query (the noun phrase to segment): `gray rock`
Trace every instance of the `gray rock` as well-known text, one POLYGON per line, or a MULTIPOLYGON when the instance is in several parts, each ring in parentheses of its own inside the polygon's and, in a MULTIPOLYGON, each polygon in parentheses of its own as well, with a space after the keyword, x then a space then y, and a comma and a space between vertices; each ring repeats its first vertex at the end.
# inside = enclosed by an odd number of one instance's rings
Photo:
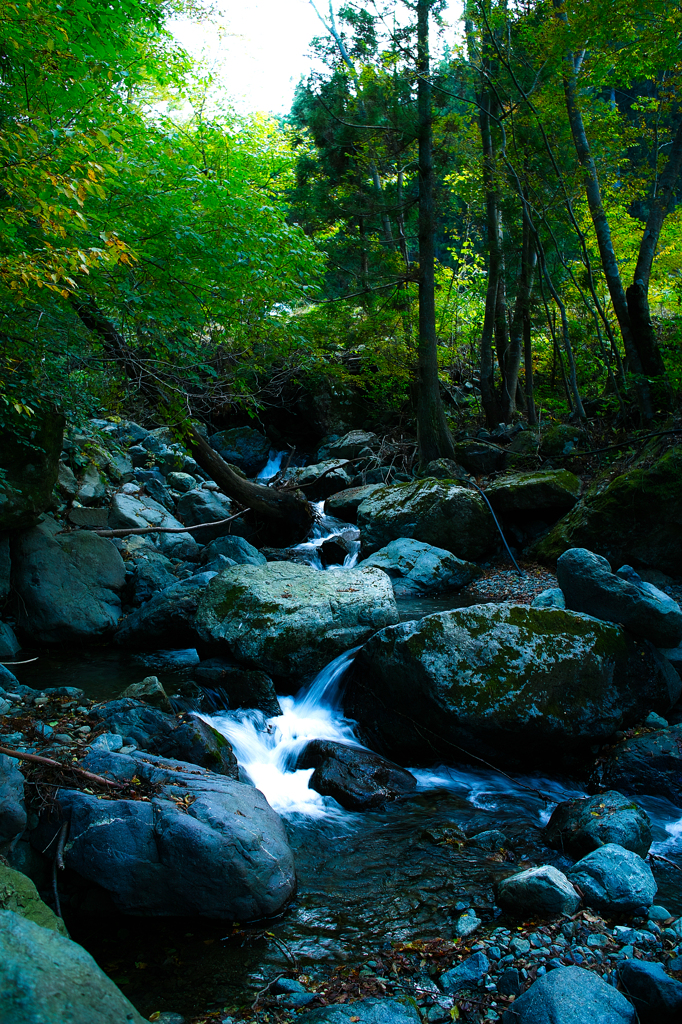
POLYGON ((670 702, 668 673, 673 671, 653 647, 634 640, 622 628, 572 612, 510 604, 483 604, 430 615, 420 620, 386 628, 371 638, 357 655, 346 685, 345 712, 360 722, 366 743, 403 763, 414 763, 424 756, 424 737, 428 737, 430 753, 447 759, 466 751, 493 761, 502 754, 511 762, 527 766, 556 765, 558 756, 568 758, 608 740, 616 730, 630 727, 653 708, 663 711, 670 702))
POLYGON ((298 1019, 304 1024, 348 1024, 352 1020, 358 1024, 420 1024, 421 1019, 417 1010, 412 1004, 395 999, 366 998, 349 1004, 334 1004, 309 1011, 298 1019))
POLYGON ((517 916, 524 917, 571 915, 577 910, 580 903, 580 897, 564 873, 549 864, 525 870, 502 881, 497 888, 497 901, 504 910, 517 916))
POLYGON ((557 587, 547 589, 538 594, 531 603, 531 607, 536 608, 553 608, 566 609, 565 599, 561 589, 557 587))
MULTIPOLYGON (((113 498, 109 522, 110 528, 146 528, 152 526, 158 526, 164 528, 183 528, 183 523, 170 514, 164 506, 150 497, 139 498, 119 492, 113 498)), ((197 559, 199 551, 196 540, 189 533, 160 533, 151 535, 159 550, 168 557, 197 559)))
POLYGON ((0 659, 11 659, 17 654, 21 647, 11 627, 6 622, 0 622, 0 659))
POLYGON ((235 524, 232 523, 219 526, 211 526, 212 523, 217 523, 230 517, 232 513, 232 504, 229 498, 222 493, 202 488, 196 488, 180 496, 175 509, 187 526, 197 526, 203 524, 209 524, 203 529, 193 531, 195 537, 202 544, 208 543, 223 534, 235 524))
POLYGON ((355 486, 338 492, 325 499, 325 514, 355 525, 357 521, 357 513, 359 505, 367 498, 371 496, 376 490, 382 487, 384 483, 377 483, 355 486))
POLYGON ((157 648, 164 645, 180 644, 195 645, 198 639, 195 627, 195 616, 203 593, 214 575, 208 571, 178 582, 157 593, 145 604, 124 619, 116 635, 116 644, 157 648))
POLYGON ((103 475, 97 466, 90 464, 84 470, 80 480, 77 495, 78 501, 85 505, 94 505, 99 503, 106 495, 106 483, 103 475))
POLYGON ((476 848, 492 851, 502 848, 508 843, 508 838, 502 831, 494 829, 483 831, 474 835, 468 839, 468 844, 476 848))
POLYGON ((448 994, 455 994, 464 989, 475 988, 478 981, 486 975, 490 968, 490 963, 487 957, 480 951, 456 966, 442 974, 438 980, 441 989, 448 994))
POLYGON ((594 782, 628 793, 642 793, 665 797, 679 806, 682 801, 682 724, 667 729, 634 737, 623 741, 610 750, 606 759, 599 767, 594 782))
POLYGON ((172 565, 169 559, 159 553, 150 552, 134 559, 133 597, 136 604, 144 604, 155 594, 177 583, 177 579, 171 571, 172 565))
POLYGON ((108 732, 99 735, 94 739, 90 745, 91 750, 99 750, 115 752, 120 751, 123 746, 123 740, 121 736, 115 733, 108 732))
POLYGON ((211 562, 219 556, 224 556, 230 559, 235 564, 242 564, 261 565, 266 564, 267 559, 252 545, 241 536, 224 535, 210 542, 202 553, 202 562, 211 562))
MULTIPOLYGON (((650 641, 659 647, 674 648, 682 639, 682 611, 677 603, 662 591, 644 581, 632 582, 612 572, 608 560, 583 548, 572 548, 561 555, 557 562, 557 577, 569 608, 624 625, 633 635, 650 641)), ((630 577, 637 576, 632 570, 630 577)))
MULTIPOLYGON (((152 471, 143 471, 147 477, 144 481, 144 487, 146 494, 173 514, 175 509, 175 501, 169 489, 166 485, 161 474, 156 470, 152 471)), ((141 473, 138 470, 138 479, 141 473)))
POLYGON ((610 843, 600 847, 578 861, 568 874, 569 880, 580 888, 584 895, 586 905, 596 909, 605 909, 611 912, 630 911, 642 906, 648 907, 652 904, 657 890, 657 886, 650 868, 646 862, 636 854, 616 844, 610 843))
POLYGON ((144 1019, 84 949, 69 939, 7 910, 0 912, 0 1020, 13 1024, 89 1024, 96 1020, 99 1024, 144 1024, 144 1019))
POLYGON ((577 857, 581 857, 605 844, 614 843, 632 851, 642 857, 646 857, 652 841, 651 823, 647 814, 630 799, 614 791, 608 791, 588 798, 579 798, 561 802, 555 809, 544 831, 544 835, 548 844, 577 857))
POLYGON ((24 801, 24 778, 18 768, 16 760, 4 755, 0 755, 0 855, 5 855, 14 841, 26 828, 27 819, 24 801))
POLYGON ((475 476, 485 476, 505 468, 507 460, 506 450, 482 440, 472 440, 459 441, 455 446, 455 454, 457 463, 461 464, 465 470, 475 476))
POLYGON ((78 483, 74 473, 68 464, 60 462, 58 467, 57 486, 60 493, 66 500, 72 500, 76 495, 78 488, 78 483))
POLYGON ((227 462, 233 464, 243 471, 248 476, 255 476, 267 463, 270 450, 270 442, 264 435, 249 427, 240 427, 222 431, 209 436, 209 443, 222 457, 227 462))
MULTIPOLYGON (((0 862, 0 909, 4 911, 10 911, 45 928, 52 930, 63 935, 68 935, 63 921, 40 899, 34 882, 22 872, 0 862)), ((0 1008, 0 1019, 2 1019, 2 1012, 0 1008)))
POLYGON ((566 469, 540 470, 529 473, 518 473, 508 474, 498 478, 486 487, 485 493, 494 509, 501 512, 538 511, 550 510, 557 513, 571 509, 579 498, 581 487, 580 479, 566 469))
POLYGON ((171 712, 171 705, 165 690, 157 676, 148 676, 139 683, 131 684, 122 691, 119 696, 120 699, 130 698, 139 700, 163 711, 171 712))
POLYGON ((381 569, 391 577, 396 597, 423 595, 461 588, 482 573, 479 567, 473 563, 461 560, 445 549, 411 539, 401 538, 390 543, 385 547, 371 555, 362 563, 363 567, 374 566, 381 569))
POLYGON ((421 479, 429 477, 437 479, 466 482, 470 477, 465 469, 453 460, 443 458, 434 460, 428 463, 414 475, 421 479))
POLYGON ((618 963, 617 974, 621 989, 635 1007, 641 1024, 678 1024, 682 1017, 682 983, 670 977, 660 964, 632 959, 627 959, 618 963))
POLYGON ((388 486, 375 491, 358 506, 357 520, 362 536, 363 552, 369 554, 402 537, 412 538, 448 550, 461 559, 474 560, 483 556, 497 545, 498 535, 491 515, 481 496, 470 490, 447 481, 428 479, 409 483, 388 486))
POLYGON ((351 487, 351 478, 345 467, 352 468, 345 460, 331 459, 311 466, 290 468, 283 475, 283 479, 292 482, 301 487, 310 501, 318 501, 326 499, 331 495, 351 487))
MULTIPOLYGON (((98 751, 89 753, 82 763, 88 770, 122 780, 136 777, 159 788, 150 801, 102 800, 85 792, 61 789, 57 794, 62 813, 70 819, 70 835, 65 848, 66 866, 107 889, 119 911, 137 915, 195 915, 246 922, 279 912, 296 890, 293 858, 281 820, 258 790, 209 771, 198 772, 195 765, 139 753, 129 756, 98 751)), ((39 844, 55 824, 46 824, 31 834, 33 845, 39 844)))
POLYGON ((12 548, 13 584, 17 599, 17 622, 20 629, 41 642, 54 643, 92 641, 108 636, 114 631, 121 614, 120 594, 125 584, 125 566, 120 554, 110 540, 85 531, 61 533, 61 527, 54 520, 48 518, 32 529, 17 535, 12 548))
POLYGON ((197 485, 197 481, 195 477, 185 472, 170 472, 166 478, 167 485, 175 490, 183 493, 193 490, 197 485))
POLYGON ((272 562, 262 566, 239 566, 225 570, 211 581, 200 601, 195 622, 200 633, 208 642, 224 641, 238 661, 272 674, 288 676, 317 671, 342 652, 366 639, 376 630, 397 621, 398 614, 390 581, 383 571, 372 568, 327 573, 285 562, 272 562))
POLYGON ((109 510, 105 507, 96 507, 74 506, 68 510, 68 520, 75 525, 92 529, 104 529, 108 528, 109 510))
POLYGON ((661 652, 667 659, 682 678, 682 643, 678 647, 672 648, 662 649, 661 652))
POLYGON ((605 982, 596 974, 579 967, 561 967, 537 979, 526 992, 515 1000, 502 1019, 503 1024, 602 1024, 635 1024, 636 1015, 630 1003, 614 988, 605 982))
POLYGON ((461 938, 465 938, 474 933, 480 926, 482 922, 473 909, 469 909, 456 920, 453 930, 455 936, 461 938))
POLYGON ((331 459, 354 459, 366 451, 369 453, 378 448, 380 443, 377 434, 360 430, 352 430, 341 437, 328 443, 318 450, 317 457, 319 462, 331 459))
POLYGON ((265 673, 257 670, 252 670, 220 658, 204 660, 193 672, 193 676, 201 686, 217 690, 226 697, 228 706, 231 710, 255 708, 263 712, 266 718, 280 716, 282 712, 272 679, 265 673))
POLYGON ((136 655, 133 660, 156 672, 169 672, 187 674, 200 664, 200 660, 197 650, 193 648, 170 650, 158 650, 151 654, 145 653, 136 655))
POLYGON ((383 807, 390 802, 410 795, 416 790, 417 780, 411 773, 371 751, 358 747, 327 740, 311 740, 298 757, 297 768, 315 768, 308 787, 323 795, 332 797, 347 810, 368 810, 383 807))

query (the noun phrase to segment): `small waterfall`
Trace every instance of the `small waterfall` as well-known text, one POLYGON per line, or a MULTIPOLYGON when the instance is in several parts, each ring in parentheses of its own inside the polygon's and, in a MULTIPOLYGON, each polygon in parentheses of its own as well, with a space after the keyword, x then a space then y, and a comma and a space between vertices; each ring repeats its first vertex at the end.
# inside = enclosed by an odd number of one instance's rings
POLYGON ((337 657, 319 673, 309 686, 294 697, 288 696, 278 698, 284 714, 268 719, 258 710, 225 712, 205 717, 208 722, 229 740, 240 765, 275 810, 288 814, 297 813, 312 817, 346 814, 333 799, 324 797, 307 787, 314 769, 294 769, 297 758, 309 740, 322 739, 360 746, 354 732, 354 723, 344 718, 339 708, 342 679, 360 647, 356 647, 337 657))
POLYGON ((320 570, 337 570, 354 568, 357 563, 360 551, 360 533, 357 527, 324 514, 324 500, 312 504, 319 518, 314 525, 308 538, 295 548, 311 566, 320 570), (323 544, 338 537, 349 550, 342 564, 324 566, 320 551, 323 544))
POLYGON ((271 449, 268 461, 258 474, 255 480, 266 482, 274 478, 280 470, 284 459, 288 453, 283 451, 279 452, 271 449))

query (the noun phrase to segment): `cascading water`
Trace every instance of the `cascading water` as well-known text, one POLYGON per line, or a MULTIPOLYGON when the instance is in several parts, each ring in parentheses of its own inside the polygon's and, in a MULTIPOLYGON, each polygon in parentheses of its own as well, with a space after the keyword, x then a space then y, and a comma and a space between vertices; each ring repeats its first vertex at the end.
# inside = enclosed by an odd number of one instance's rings
POLYGON ((271 450, 268 461, 255 478, 259 481, 266 482, 274 478, 280 470, 284 459, 287 454, 286 452, 279 452, 271 450))
POLYGON ((336 570, 353 568, 357 563, 360 551, 360 531, 355 527, 324 513, 324 501, 312 503, 317 516, 316 521, 308 538, 302 543, 296 546, 294 550, 300 553, 302 558, 315 568, 319 569, 336 570), (324 566, 321 555, 321 550, 324 543, 338 538, 348 551, 342 564, 324 566))

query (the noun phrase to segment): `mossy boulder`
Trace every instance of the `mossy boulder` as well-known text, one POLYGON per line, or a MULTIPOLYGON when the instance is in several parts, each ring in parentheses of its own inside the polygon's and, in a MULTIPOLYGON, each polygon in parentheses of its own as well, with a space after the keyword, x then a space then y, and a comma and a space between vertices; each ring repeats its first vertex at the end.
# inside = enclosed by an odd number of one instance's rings
POLYGON ((19 438, 6 431, 0 452, 0 530, 24 528, 32 525, 40 515, 48 509, 52 500, 52 492, 57 480, 65 421, 62 415, 54 411, 48 411, 37 415, 25 437, 19 438))
POLYGON ((486 494, 494 509, 501 512, 540 511, 551 510, 566 511, 573 507, 580 496, 581 482, 576 475, 565 469, 557 470, 542 470, 526 473, 510 473, 498 478, 486 488, 486 494))
POLYGON ((540 441, 539 435, 535 431, 523 430, 518 432, 512 441, 507 451, 506 467, 513 470, 531 470, 538 467, 540 463, 539 449, 540 441))
POLYGON ((449 481, 427 479, 389 486, 377 490, 358 506, 357 522, 361 531, 363 553, 369 554, 400 538, 410 538, 448 550, 457 557, 466 560, 475 560, 482 557, 494 548, 499 539, 493 519, 482 497, 473 491, 449 481))
POLYGON ((242 565, 229 568, 211 580, 199 603, 196 618, 197 631, 209 642, 223 642, 238 661, 276 676, 297 676, 318 671, 334 658, 352 646, 362 643, 375 631, 398 621, 398 613, 389 577, 381 569, 371 568, 326 572, 288 562, 271 562, 263 566, 242 565))
POLYGON ((457 464, 461 465, 466 471, 476 476, 486 476, 504 468, 506 464, 506 450, 485 440, 469 439, 455 444, 454 448, 457 464))
POLYGON ((233 464, 249 476, 255 476, 267 463, 271 447, 269 440, 257 430, 246 426, 226 430, 216 433, 209 437, 209 443, 221 456, 227 462, 233 464))
POLYGON ((386 628, 368 641, 356 658, 347 689, 346 713, 359 721, 365 737, 373 748, 404 762, 433 761, 436 756, 453 760, 468 752, 494 761, 531 767, 556 766, 609 739, 616 730, 628 727, 653 710, 662 711, 672 705, 671 667, 653 646, 635 641, 620 627, 562 609, 535 609, 521 604, 478 604, 386 628))
POLYGON ((68 935, 67 931, 63 921, 40 899, 35 885, 32 880, 20 872, 0 863, 0 910, 11 911, 36 924, 56 932, 61 935, 68 935))
POLYGON ((660 568, 667 573, 682 574, 682 445, 670 449, 652 464, 635 466, 610 481, 597 483, 550 532, 533 545, 529 552, 542 560, 553 562, 567 549, 577 547, 586 548, 607 558, 614 569, 625 563, 639 567, 660 568))
POLYGON ((541 432, 540 451, 543 458, 568 455, 574 449, 578 449, 586 443, 587 436, 582 428, 568 424, 556 424, 541 432))

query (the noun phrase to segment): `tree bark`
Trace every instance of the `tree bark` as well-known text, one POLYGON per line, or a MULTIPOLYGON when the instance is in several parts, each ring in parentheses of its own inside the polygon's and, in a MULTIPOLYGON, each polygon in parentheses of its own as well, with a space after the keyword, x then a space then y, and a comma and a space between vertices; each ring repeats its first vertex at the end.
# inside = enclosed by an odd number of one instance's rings
POLYGON ((483 164, 483 180, 485 193, 489 259, 488 264, 488 278, 480 352, 480 384, 482 404, 488 426, 497 426, 501 420, 502 415, 494 384, 495 372, 494 343, 498 318, 499 294, 504 274, 502 243, 502 219, 495 179, 495 157, 491 126, 490 109, 494 99, 487 88, 479 98, 479 128, 481 137, 483 164))
POLYGON ((515 305, 509 336, 509 342, 504 355, 502 370, 503 376, 502 415, 505 423, 511 423, 516 407, 516 394, 524 342, 524 329, 529 320, 529 305, 533 284, 537 254, 531 238, 530 222, 524 212, 523 223, 523 237, 520 268, 518 278, 515 305))
POLYGON ((439 458, 454 459, 455 455, 452 437, 445 417, 440 394, 435 306, 435 240, 436 220, 435 216, 431 102, 429 43, 429 13, 434 0, 417 0, 418 141, 419 151, 418 177, 419 181, 419 326, 416 407, 417 430, 420 460, 422 465, 439 458))

